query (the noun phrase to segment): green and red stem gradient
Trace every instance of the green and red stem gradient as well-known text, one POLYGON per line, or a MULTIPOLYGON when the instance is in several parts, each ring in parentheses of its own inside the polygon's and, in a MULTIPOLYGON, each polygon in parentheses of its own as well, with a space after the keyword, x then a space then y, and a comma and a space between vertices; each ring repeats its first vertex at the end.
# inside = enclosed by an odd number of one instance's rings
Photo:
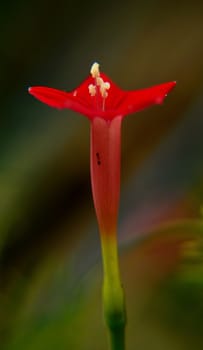
POLYGON ((37 86, 29 88, 29 93, 42 102, 52 107, 60 109, 70 109, 85 116, 90 120, 91 128, 91 148, 90 152, 91 174, 91 180, 94 204, 96 212, 101 239, 104 274, 104 284, 103 288, 104 306, 104 310, 107 323, 110 330, 111 344, 111 349, 124 349, 125 308, 124 303, 124 298, 120 279, 117 248, 117 221, 119 205, 120 189, 120 154, 121 132, 121 124, 124 117, 129 114, 132 114, 155 104, 161 104, 167 95, 175 86, 177 82, 169 82, 140 90, 126 91, 122 90, 107 77, 104 73, 100 72, 98 63, 94 63, 91 68, 90 74, 82 84, 71 92, 67 92, 47 87, 37 86))

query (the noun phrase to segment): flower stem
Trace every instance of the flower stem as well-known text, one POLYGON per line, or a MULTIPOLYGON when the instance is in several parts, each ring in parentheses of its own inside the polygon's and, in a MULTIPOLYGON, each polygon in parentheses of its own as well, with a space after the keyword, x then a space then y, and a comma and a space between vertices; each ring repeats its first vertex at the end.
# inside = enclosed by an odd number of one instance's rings
POLYGON ((120 275, 118 258, 117 239, 115 234, 108 235, 102 234, 101 237, 102 250, 103 266, 104 273, 103 290, 103 299, 104 315, 107 326, 109 330, 110 342, 110 350, 125 350, 125 336, 126 314, 125 308, 124 293, 120 278, 120 275))
POLYGON ((124 350, 125 348, 125 329, 124 327, 121 329, 116 330, 112 331, 111 329, 110 334, 110 342, 111 350, 124 350))

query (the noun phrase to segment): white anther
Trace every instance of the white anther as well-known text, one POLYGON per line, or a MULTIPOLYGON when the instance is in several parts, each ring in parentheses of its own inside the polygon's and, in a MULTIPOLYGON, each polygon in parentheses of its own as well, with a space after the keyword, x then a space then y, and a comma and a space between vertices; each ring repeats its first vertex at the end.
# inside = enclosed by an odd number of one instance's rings
POLYGON ((96 86, 92 84, 91 83, 88 87, 89 92, 91 96, 95 96, 96 94, 96 86))
POLYGON ((102 86, 104 83, 103 79, 101 77, 97 77, 96 80, 97 87, 98 86, 102 86))
POLYGON ((92 66, 90 72, 93 78, 96 78, 100 76, 99 65, 99 64, 95 62, 92 66))
POLYGON ((110 88, 110 83, 109 82, 105 82, 104 85, 106 90, 109 90, 110 88))
POLYGON ((108 92, 105 90, 108 90, 110 87, 110 83, 108 82, 104 82, 102 79, 102 82, 100 84, 100 92, 102 97, 105 98, 108 96, 108 92))

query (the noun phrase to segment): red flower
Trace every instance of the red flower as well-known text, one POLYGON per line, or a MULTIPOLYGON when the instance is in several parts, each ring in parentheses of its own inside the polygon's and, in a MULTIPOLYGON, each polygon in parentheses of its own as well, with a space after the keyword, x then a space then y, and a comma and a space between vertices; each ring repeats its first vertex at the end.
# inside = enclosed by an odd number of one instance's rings
POLYGON ((100 73, 98 64, 96 62, 92 67, 90 76, 77 88, 71 92, 67 92, 47 87, 33 87, 29 88, 29 93, 41 101, 52 107, 60 109, 66 108, 82 114, 86 116, 90 119, 92 119, 97 116, 107 120, 111 120, 115 117, 119 116, 123 117, 131 113, 135 113, 142 109, 150 106, 154 104, 161 104, 167 95, 173 88, 177 84, 174 82, 169 82, 141 90, 127 91, 122 90, 113 83, 104 73, 100 73))
POLYGON ((67 108, 80 113, 91 119, 91 176, 93 195, 100 231, 104 235, 110 235, 115 234, 116 230, 119 199, 120 179, 120 130, 122 118, 127 115, 138 111, 154 104, 161 104, 169 92, 173 89, 176 84, 175 82, 170 82, 145 89, 132 91, 123 91, 112 82, 104 73, 100 73, 98 64, 94 62, 89 76, 80 86, 71 92, 66 92, 51 88, 45 87, 33 87, 29 88, 29 93, 41 101, 52 107, 62 109, 67 108))

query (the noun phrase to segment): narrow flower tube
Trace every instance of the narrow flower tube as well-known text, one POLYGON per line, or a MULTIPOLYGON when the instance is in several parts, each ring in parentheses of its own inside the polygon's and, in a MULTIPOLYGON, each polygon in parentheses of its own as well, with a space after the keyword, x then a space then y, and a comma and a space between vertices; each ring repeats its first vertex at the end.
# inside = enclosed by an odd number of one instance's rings
POLYGON ((116 231, 118 212, 120 189, 120 142, 121 124, 122 118, 118 116, 109 122, 104 119, 99 117, 94 118, 91 123, 91 149, 90 153, 91 169, 91 180, 94 203, 98 221, 100 232, 103 235, 113 235, 116 231))

